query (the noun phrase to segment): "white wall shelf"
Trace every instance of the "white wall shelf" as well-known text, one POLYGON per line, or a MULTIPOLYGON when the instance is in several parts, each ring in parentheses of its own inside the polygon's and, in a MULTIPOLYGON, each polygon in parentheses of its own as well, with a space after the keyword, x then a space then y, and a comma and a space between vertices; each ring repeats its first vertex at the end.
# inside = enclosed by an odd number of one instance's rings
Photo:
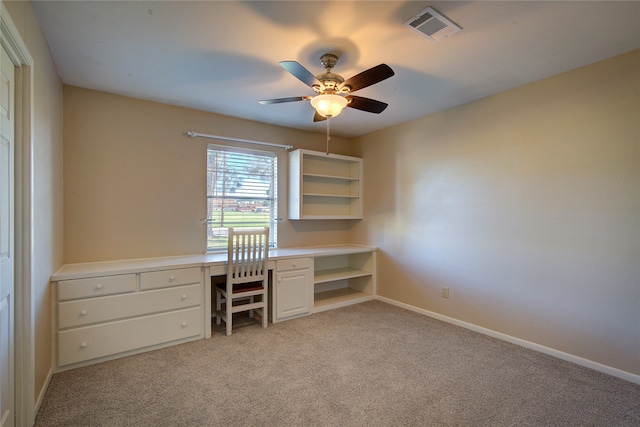
POLYGON ((329 154, 313 151, 300 149, 289 152, 289 219, 362 219, 362 159, 343 155, 329 154))
POLYGON ((316 271, 314 277, 314 283, 319 284, 333 281, 365 276, 371 276, 372 272, 369 270, 364 270, 347 267, 343 267, 341 268, 329 269, 321 271, 316 271))
POLYGON ((316 178, 329 180, 344 181, 351 182, 358 181, 361 179, 358 177, 349 177, 339 176, 329 175, 319 174, 303 173, 303 177, 310 178, 316 178))
POLYGON ((360 196, 346 195, 328 194, 312 193, 303 193, 303 196, 321 197, 332 198, 339 198, 358 199, 359 197, 360 196))

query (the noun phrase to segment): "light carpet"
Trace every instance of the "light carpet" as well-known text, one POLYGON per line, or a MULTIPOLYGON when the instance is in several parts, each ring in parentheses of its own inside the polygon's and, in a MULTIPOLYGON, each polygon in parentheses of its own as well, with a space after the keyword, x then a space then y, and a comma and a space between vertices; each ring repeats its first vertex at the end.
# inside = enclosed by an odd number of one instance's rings
POLYGON ((211 339, 197 341, 60 373, 54 375, 37 417, 36 426, 426 426, 640 426, 640 386, 614 377, 377 301, 371 301, 261 328, 257 323, 246 323, 227 337, 217 326, 211 339))

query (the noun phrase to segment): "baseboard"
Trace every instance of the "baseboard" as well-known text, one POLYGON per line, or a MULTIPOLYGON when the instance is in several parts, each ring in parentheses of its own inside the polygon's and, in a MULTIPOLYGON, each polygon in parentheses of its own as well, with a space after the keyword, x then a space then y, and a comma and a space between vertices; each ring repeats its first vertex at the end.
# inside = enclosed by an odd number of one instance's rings
POLYGON ((376 295, 375 299, 442 321, 514 344, 573 363, 623 379, 636 384, 640 384, 640 375, 631 373, 577 356, 502 333, 470 323, 446 316, 388 298, 376 295))
POLYGON ((35 402, 34 409, 33 418, 34 422, 37 415, 41 405, 43 401, 49 386, 53 375, 53 368, 51 368, 48 373, 44 384, 39 393, 35 402))

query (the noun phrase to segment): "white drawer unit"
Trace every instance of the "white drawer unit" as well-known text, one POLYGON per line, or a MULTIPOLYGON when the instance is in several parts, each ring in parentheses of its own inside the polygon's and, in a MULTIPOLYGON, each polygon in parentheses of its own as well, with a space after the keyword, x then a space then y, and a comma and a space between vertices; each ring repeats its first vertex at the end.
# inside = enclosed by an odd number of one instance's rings
POLYGON ((202 329, 201 317, 202 313, 201 307, 141 317, 62 331, 58 333, 58 365, 63 366, 124 352, 141 349, 155 345, 190 337, 199 337, 202 329))
POLYGON ((276 278, 273 291, 272 321, 276 323, 280 321, 287 320, 311 314, 313 305, 312 278, 312 271, 311 267, 313 263, 312 259, 308 258, 290 258, 276 261, 276 278))
POLYGON ((136 290, 136 274, 127 274, 125 275, 120 275, 97 277, 78 279, 66 280, 58 282, 58 300, 61 301, 83 298, 103 296, 131 292, 136 290))
POLYGON ((56 358, 56 368, 66 369, 145 351, 177 343, 204 337, 203 273, 201 267, 164 269, 117 275, 89 277, 58 281, 54 306, 54 354, 56 358))
POLYGON ((125 318, 201 305, 202 299, 202 289, 199 284, 187 286, 112 296, 63 302, 59 303, 58 316, 58 328, 62 329, 95 323, 121 319, 125 318))
POLYGON ((311 262, 311 258, 299 258, 281 259, 276 261, 276 270, 279 272, 300 269, 306 269, 310 268, 311 262))
POLYGON ((170 287, 189 284, 200 283, 202 279, 202 273, 201 268, 195 268, 177 269, 140 273, 140 289, 143 290, 170 287))

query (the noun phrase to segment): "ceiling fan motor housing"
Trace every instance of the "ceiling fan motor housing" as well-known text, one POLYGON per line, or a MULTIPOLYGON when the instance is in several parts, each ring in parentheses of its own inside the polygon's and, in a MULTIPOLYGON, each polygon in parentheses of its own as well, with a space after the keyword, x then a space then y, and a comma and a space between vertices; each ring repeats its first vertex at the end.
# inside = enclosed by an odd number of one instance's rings
POLYGON ((339 93, 344 92, 337 87, 344 82, 344 78, 340 75, 335 73, 328 72, 320 74, 315 77, 323 84, 318 88, 314 87, 314 90, 318 93, 331 94, 335 94, 339 93))
POLYGON ((344 78, 341 75, 331 72, 331 69, 337 64, 338 58, 336 55, 327 53, 322 55, 320 59, 321 62, 326 71, 325 73, 319 74, 315 77, 320 81, 322 85, 318 87, 317 85, 312 86, 315 92, 322 94, 335 94, 349 92, 347 87, 345 91, 338 87, 344 82, 344 78))

